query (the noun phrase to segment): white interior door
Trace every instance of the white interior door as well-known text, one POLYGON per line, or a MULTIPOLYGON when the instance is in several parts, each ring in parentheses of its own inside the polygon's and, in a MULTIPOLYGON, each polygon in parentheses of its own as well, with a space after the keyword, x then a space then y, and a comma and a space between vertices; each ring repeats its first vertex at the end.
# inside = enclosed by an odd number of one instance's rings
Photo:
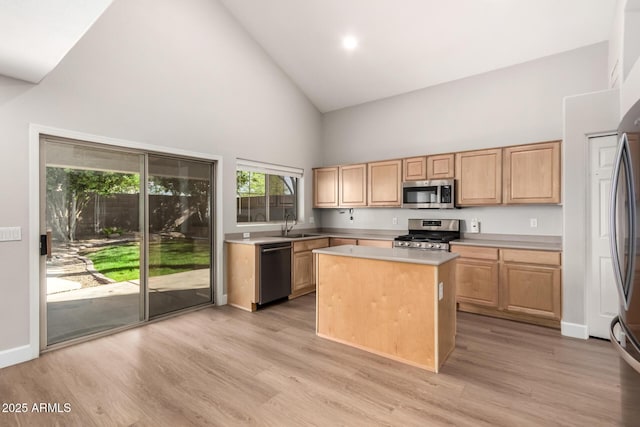
POLYGON ((613 317, 617 316, 619 302, 615 284, 610 253, 609 236, 609 198, 612 174, 617 146, 617 139, 615 135, 589 138, 590 160, 590 168, 589 207, 590 215, 589 248, 588 295, 588 327, 590 336, 609 339, 609 325, 613 317))

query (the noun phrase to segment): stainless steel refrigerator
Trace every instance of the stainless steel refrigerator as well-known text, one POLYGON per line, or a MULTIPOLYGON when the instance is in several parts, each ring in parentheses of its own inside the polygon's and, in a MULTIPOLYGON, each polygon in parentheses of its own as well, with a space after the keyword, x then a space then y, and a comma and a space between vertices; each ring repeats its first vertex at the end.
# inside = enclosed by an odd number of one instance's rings
POLYGON ((612 179, 610 213, 610 240, 614 274, 620 302, 619 315, 613 320, 610 330, 611 341, 621 357, 620 364, 620 381, 622 397, 622 414, 625 425, 640 426, 640 220, 640 126, 640 102, 639 100, 624 118, 620 125, 618 149, 612 179))

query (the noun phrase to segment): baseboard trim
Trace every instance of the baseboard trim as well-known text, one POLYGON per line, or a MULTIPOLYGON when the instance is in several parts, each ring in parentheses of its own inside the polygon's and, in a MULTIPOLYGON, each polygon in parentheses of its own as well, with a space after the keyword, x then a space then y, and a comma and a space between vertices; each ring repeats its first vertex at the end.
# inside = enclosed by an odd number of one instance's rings
POLYGON ((561 324, 561 335, 585 340, 589 338, 588 329, 587 325, 571 323, 562 321, 561 324))
POLYGON ((2 351, 0 351, 0 368, 2 368, 21 363, 35 358, 32 349, 30 345, 26 345, 2 351))

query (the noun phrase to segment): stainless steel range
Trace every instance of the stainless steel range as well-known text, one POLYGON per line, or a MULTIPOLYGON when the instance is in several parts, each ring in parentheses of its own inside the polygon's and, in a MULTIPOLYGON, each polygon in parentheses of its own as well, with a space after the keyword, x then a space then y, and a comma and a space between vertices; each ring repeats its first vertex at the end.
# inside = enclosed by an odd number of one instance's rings
POLYGON ((444 219, 440 220, 422 219, 409 219, 408 224, 408 228, 409 234, 396 237, 394 240, 394 247, 413 248, 417 249, 449 251, 449 242, 460 238, 459 224, 459 220, 455 219, 444 219))

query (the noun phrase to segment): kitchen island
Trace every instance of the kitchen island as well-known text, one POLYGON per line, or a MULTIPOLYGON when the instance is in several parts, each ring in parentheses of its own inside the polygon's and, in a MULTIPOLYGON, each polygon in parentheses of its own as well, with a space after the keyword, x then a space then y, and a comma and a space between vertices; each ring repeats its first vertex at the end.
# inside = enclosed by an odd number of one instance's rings
POLYGON ((352 346, 437 373, 455 346, 456 312, 454 271, 456 254, 443 251, 428 251, 399 248, 384 248, 347 245, 314 250, 317 288, 316 332, 318 336, 352 346))

